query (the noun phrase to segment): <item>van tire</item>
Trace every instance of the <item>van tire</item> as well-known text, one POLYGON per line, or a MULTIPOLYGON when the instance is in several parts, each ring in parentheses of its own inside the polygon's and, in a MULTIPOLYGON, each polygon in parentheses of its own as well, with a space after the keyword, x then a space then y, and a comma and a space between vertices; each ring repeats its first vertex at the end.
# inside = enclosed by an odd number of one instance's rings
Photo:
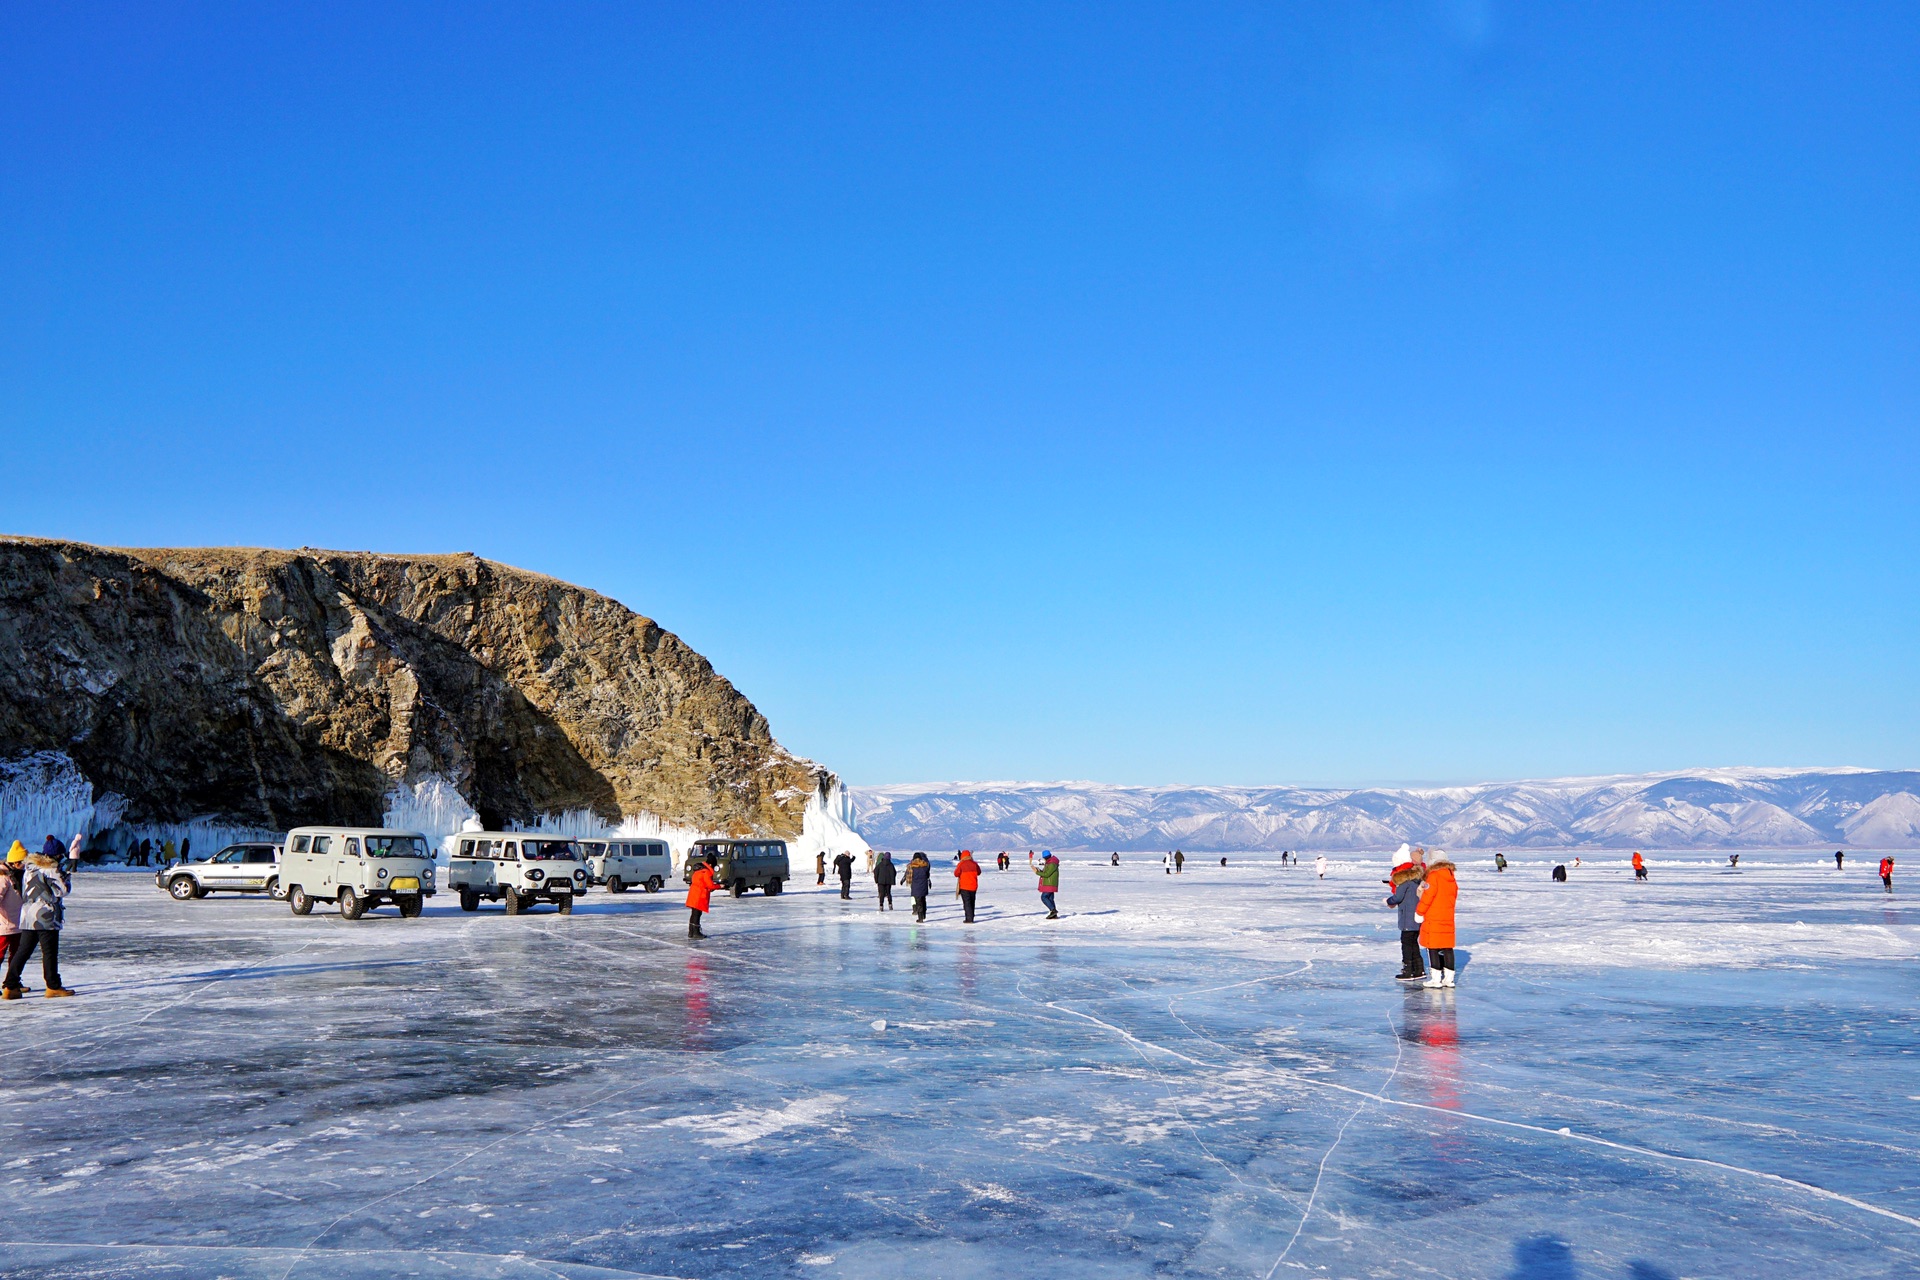
POLYGON ((298 916, 307 916, 311 911, 313 902, 302 887, 296 885, 291 888, 287 898, 292 913, 298 916))
POLYGON ((732 883, 730 887, 731 895, 736 898, 743 897, 747 890, 747 881, 743 878, 736 878, 732 883))
POLYGON ((463 912, 476 912, 479 905, 479 895, 470 889, 461 889, 460 894, 460 906, 463 912))
POLYGON ((505 910, 508 915, 519 915, 523 909, 523 902, 517 890, 512 886, 507 886, 504 891, 505 910))
POLYGON ((664 886, 664 879, 658 875, 649 878, 646 882, 646 891, 650 893, 656 893, 661 891, 664 886))
POLYGON ((560 914, 568 915, 572 913, 574 905, 574 896, 570 894, 557 898, 556 907, 560 914))
POLYGON ((618 894, 626 892, 627 886, 622 878, 618 876, 613 876, 608 879, 606 887, 610 893, 618 894))
POLYGON ((176 901, 188 901, 201 897, 202 893, 189 875, 177 875, 168 880, 167 891, 176 901))
POLYGON ((778 896, 783 890, 783 883, 778 879, 773 879, 768 881, 764 888, 764 892, 766 896, 778 896))
POLYGON ((349 886, 341 888, 339 896, 339 910, 343 919, 351 921, 360 919, 366 909, 366 905, 353 888, 349 886))
POLYGON ((420 895, 405 894, 396 896, 395 901, 401 916, 408 919, 417 918, 422 914, 424 900, 420 895))

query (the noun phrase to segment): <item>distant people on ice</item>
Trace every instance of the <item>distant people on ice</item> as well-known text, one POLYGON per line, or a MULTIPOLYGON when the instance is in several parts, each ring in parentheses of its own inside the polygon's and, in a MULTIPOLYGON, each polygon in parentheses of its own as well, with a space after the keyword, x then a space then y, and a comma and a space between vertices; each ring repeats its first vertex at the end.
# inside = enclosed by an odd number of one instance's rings
POLYGON ((1179 874, 1182 872, 1185 860, 1185 856, 1180 849, 1176 849, 1173 854, 1173 861, 1175 874, 1179 874))
POLYGON ((974 923, 980 868, 970 851, 962 849, 953 871, 957 884, 957 890, 962 904, 965 923, 974 923))
POLYGON ((1893 858, 1889 855, 1882 858, 1879 864, 1879 872, 1886 892, 1890 894, 1892 890, 1892 879, 1895 862, 1893 858))
POLYGON ((1565 864, 1557 864, 1552 868, 1551 877, 1552 881, 1563 883, 1567 881, 1567 868, 1565 864))
POLYGON ((1170 851, 1163 854, 1163 870, 1165 874, 1169 875, 1173 874, 1173 853, 1170 851))
POLYGON ((1496 872, 1504 872, 1507 868, 1508 864, 1506 859, 1503 854, 1496 852, 1494 858, 1496 872))
POLYGON ((1647 868, 1642 854, 1637 850, 1632 853, 1631 863, 1635 874, 1636 881, 1646 881, 1648 877, 1647 868))
POLYGON ((1426 987, 1453 987, 1455 983, 1454 949, 1455 945, 1455 911, 1458 888, 1451 859, 1443 852, 1434 854, 1427 868, 1417 907, 1420 923, 1419 942, 1427 948, 1431 970, 1425 982, 1426 987))
POLYGON ((873 875, 876 885, 878 900, 878 909, 884 911, 893 909, 892 891, 898 877, 896 868, 890 851, 881 851, 873 867, 873 875))
POLYGON ((1005 851, 1000 851, 997 861, 998 869, 1003 872, 1009 869, 1011 864, 1010 855, 1005 851))
POLYGON ((1120 860, 1117 851, 1111 853, 1111 865, 1117 868, 1120 864, 1120 860))
POLYGON ((1328 861, 1324 855, 1315 855, 1314 864, 1318 879, 1324 879, 1328 866, 1328 861))
POLYGON ((1397 976, 1400 981, 1423 980, 1427 975, 1421 952, 1420 924, 1417 913, 1422 877, 1421 869, 1410 860, 1394 866, 1388 882, 1392 890, 1386 899, 1386 905, 1396 908, 1401 948, 1401 969, 1397 976))
MULTIPOLYGON (((1048 912, 1046 919, 1058 919, 1056 898, 1060 882, 1060 861, 1049 849, 1043 852, 1043 859, 1034 869, 1038 877, 1037 886, 1040 899, 1048 912)), ((1032 864, 1032 855, 1030 851, 1030 867, 1032 864)))
POLYGON ((1729 866, 1732 868, 1737 868, 1740 855, 1737 853, 1729 853, 1729 866))
POLYGON ((840 897, 844 900, 851 900, 851 884, 854 866, 854 860, 850 852, 844 852, 834 859, 833 867, 840 882, 840 897))
POLYGON ((906 869, 913 916, 916 921, 924 921, 927 917, 927 899, 930 889, 931 862, 923 852, 916 851, 912 856, 906 869))
POLYGON ((826 856, 824 850, 816 853, 816 862, 817 884, 823 886, 825 882, 826 872, 826 856))
POLYGON ((711 899, 717 884, 715 869, 718 863, 718 854, 708 853, 703 862, 693 874, 686 899, 686 905, 690 910, 688 934, 690 939, 703 939, 707 937, 703 929, 702 916, 710 911, 711 899))
POLYGON ((1836 850, 1834 854, 1835 865, 1837 870, 1843 869, 1844 857, 1844 851, 1836 850))

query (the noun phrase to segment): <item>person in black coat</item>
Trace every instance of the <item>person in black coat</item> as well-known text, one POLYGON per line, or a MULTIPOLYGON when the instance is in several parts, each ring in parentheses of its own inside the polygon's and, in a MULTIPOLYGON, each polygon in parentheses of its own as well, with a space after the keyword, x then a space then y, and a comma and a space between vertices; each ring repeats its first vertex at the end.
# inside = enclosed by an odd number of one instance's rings
POLYGON ((842 899, 851 899, 851 882, 854 865, 854 860, 850 852, 844 852, 833 860, 833 867, 840 881, 840 895, 842 899))
POLYGON ((879 854, 873 869, 873 876, 876 884, 880 910, 893 910, 892 891, 898 877, 898 872, 892 860, 890 851, 884 851, 879 854))
POLYGON ((923 852, 915 852, 907 867, 908 886, 913 905, 913 912, 915 920, 924 921, 927 915, 927 899, 930 889, 931 862, 923 852))

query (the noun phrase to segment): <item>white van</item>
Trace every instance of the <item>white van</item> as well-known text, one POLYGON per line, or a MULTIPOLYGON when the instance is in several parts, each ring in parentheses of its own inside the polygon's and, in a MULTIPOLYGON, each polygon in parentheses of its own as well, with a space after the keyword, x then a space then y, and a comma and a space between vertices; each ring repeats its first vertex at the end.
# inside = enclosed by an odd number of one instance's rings
POLYGON ((571 913, 575 895, 586 890, 590 875, 576 843, 568 837, 548 833, 464 831, 457 835, 449 864, 448 886, 459 893, 461 908, 469 912, 477 910, 480 900, 504 900, 508 914, 518 914, 543 899, 553 902, 562 914, 571 913))
POLYGON ((642 886, 649 892, 659 892, 672 872, 670 848, 665 840, 611 839, 578 842, 590 873, 591 883, 606 886, 611 893, 622 893, 632 886, 642 886))
POLYGON ((404 918, 419 917, 426 898, 435 895, 435 863, 423 834, 404 830, 313 826, 288 831, 280 861, 280 883, 294 915, 308 915, 316 902, 337 902, 344 919, 356 920, 368 909, 387 903, 395 904, 404 918))

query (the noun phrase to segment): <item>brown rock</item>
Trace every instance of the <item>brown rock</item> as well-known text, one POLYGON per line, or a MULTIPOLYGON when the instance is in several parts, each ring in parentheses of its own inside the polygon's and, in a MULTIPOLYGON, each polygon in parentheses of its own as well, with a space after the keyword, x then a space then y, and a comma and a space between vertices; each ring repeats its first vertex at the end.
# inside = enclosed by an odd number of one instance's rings
POLYGON ((473 557, 240 549, 111 549, 55 540, 0 538, 0 756, 45 749, 67 751, 96 787, 127 796, 131 821, 219 818, 276 829, 315 821, 378 821, 394 781, 447 776, 490 825, 530 820, 540 812, 587 808, 609 819, 643 811, 696 828, 797 836, 808 795, 833 781, 826 771, 781 749, 758 711, 702 657, 652 621, 595 592, 473 557))

